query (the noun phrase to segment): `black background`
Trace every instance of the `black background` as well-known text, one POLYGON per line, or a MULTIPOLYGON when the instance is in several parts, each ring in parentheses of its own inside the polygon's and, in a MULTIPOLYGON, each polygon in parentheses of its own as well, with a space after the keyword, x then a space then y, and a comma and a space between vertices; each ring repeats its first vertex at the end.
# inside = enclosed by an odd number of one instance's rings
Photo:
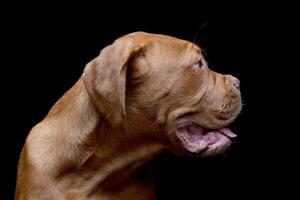
POLYGON ((1 146, 5 163, 1 164, 3 168, 1 181, 4 185, 1 189, 1 199, 12 199, 15 187, 16 172, 18 157, 27 135, 31 128, 43 118, 51 107, 78 79, 86 63, 98 55, 99 51, 118 37, 134 31, 142 31, 165 34, 192 41, 198 42, 207 53, 211 68, 219 72, 232 74, 240 79, 244 106, 241 114, 231 127, 234 132, 238 134, 236 141, 225 155, 210 159, 202 160, 187 158, 179 158, 167 153, 160 156, 153 161, 153 170, 157 187, 158 199, 195 199, 219 197, 245 199, 243 198, 268 196, 280 193, 277 183, 282 175, 280 169, 271 171, 283 162, 275 159, 274 155, 281 157, 281 150, 271 148, 266 142, 275 132, 266 127, 268 114, 272 107, 269 100, 275 88, 270 85, 273 72, 277 70, 276 66, 271 66, 261 59, 266 53, 262 54, 263 49, 267 47, 269 35, 264 31, 275 19, 258 17, 259 12, 263 14, 266 10, 243 6, 229 10, 220 6, 218 10, 212 5, 180 4, 163 7, 159 4, 152 3, 150 8, 147 4, 136 8, 132 6, 130 10, 120 5, 116 6, 94 5, 85 6, 79 5, 69 5, 64 7, 60 5, 13 5, 8 7, 9 11, 2 18, 4 23, 2 43, 3 53, 1 80, 2 84, 3 116, 4 136, 1 146))

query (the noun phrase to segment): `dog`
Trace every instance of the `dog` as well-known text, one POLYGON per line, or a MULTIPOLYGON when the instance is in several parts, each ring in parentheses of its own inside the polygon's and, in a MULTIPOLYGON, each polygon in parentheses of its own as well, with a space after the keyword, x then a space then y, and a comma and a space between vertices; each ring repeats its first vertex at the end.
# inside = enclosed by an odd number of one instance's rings
POLYGON ((33 128, 27 138, 21 153, 19 161, 15 199, 20 200, 28 199, 33 200, 75 200, 79 199, 102 200, 128 199, 133 200, 149 200, 155 199, 153 182, 149 172, 147 163, 156 156, 165 151, 169 151, 179 156, 188 155, 203 157, 213 156, 224 152, 231 145, 231 139, 237 136, 227 126, 237 117, 241 109, 240 81, 231 75, 225 75, 214 72, 209 68, 200 48, 191 42, 164 35, 137 32, 120 37, 100 52, 99 56, 87 64, 82 75, 72 88, 63 95, 55 104, 44 119, 33 128))

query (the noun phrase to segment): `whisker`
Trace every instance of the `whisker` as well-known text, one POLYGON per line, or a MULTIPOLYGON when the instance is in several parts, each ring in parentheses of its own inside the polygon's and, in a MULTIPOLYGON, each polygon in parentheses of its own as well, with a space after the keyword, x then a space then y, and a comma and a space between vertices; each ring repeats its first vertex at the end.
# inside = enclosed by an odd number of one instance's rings
POLYGON ((203 47, 201 50, 205 57, 208 58, 208 55, 205 49, 203 47))
POLYGON ((194 37, 193 41, 196 45, 197 38, 202 30, 206 27, 208 23, 207 22, 206 20, 203 25, 200 27, 196 33, 195 37, 194 37))
POLYGON ((198 44, 203 41, 208 39, 210 37, 207 36, 205 37, 204 37, 198 40, 197 43, 198 44))

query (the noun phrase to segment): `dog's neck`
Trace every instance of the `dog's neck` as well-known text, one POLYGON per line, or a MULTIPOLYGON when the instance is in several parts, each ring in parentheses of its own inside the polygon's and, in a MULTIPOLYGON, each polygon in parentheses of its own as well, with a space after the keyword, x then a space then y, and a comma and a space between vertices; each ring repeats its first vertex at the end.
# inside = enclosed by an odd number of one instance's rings
MULTIPOLYGON (((136 118, 140 120, 137 124, 129 121, 125 122, 124 125, 118 128, 112 128, 105 119, 101 117, 84 87, 81 79, 71 88, 72 92, 67 92, 62 98, 76 99, 68 105, 59 105, 63 102, 71 102, 69 101, 58 101, 48 114, 48 119, 59 120, 68 126, 65 133, 63 128, 59 130, 65 135, 65 138, 68 142, 67 146, 72 149, 74 155, 70 156, 73 160, 69 161, 69 166, 62 167, 63 171, 59 173, 59 177, 68 177, 59 179, 62 180, 62 187, 74 187, 74 182, 85 185, 85 191, 92 193, 96 187, 101 190, 101 188, 114 187, 123 181, 127 181, 135 172, 140 167, 155 156, 164 150, 164 145, 160 143, 156 143, 154 134, 140 133, 138 124, 147 123, 142 116, 136 118), (78 96, 76 98, 70 96, 70 94, 78 96), (83 172, 85 176, 79 175, 83 172), (60 110, 62 107, 64 110, 60 110)), ((161 139, 156 140, 161 142, 161 139)))
MULTIPOLYGON (((122 125, 114 128, 110 126, 108 122, 104 118, 100 119, 96 133, 98 137, 97 138, 96 150, 91 157, 91 163, 88 159, 83 166, 99 165, 100 162, 102 167, 99 167, 97 175, 93 177, 94 185, 99 189, 107 189, 116 188, 120 186, 124 187, 124 182, 131 182, 132 180, 137 181, 141 177, 136 177, 137 172, 140 176, 142 171, 143 181, 147 180, 146 176, 150 175, 141 167, 153 158, 165 150, 165 146, 162 142, 161 134, 159 132, 153 133, 154 130, 143 130, 147 126, 151 127, 151 122, 141 114, 135 110, 128 108, 127 111, 127 117, 122 125), (101 169, 105 169, 104 173, 101 169)), ((142 188, 140 188, 141 192, 142 188)))

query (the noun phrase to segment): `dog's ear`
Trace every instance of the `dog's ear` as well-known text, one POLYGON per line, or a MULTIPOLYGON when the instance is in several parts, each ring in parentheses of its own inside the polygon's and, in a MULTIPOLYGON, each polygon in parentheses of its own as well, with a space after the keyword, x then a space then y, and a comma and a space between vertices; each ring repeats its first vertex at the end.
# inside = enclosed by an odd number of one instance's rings
POLYGON ((131 58, 139 52, 141 48, 129 37, 124 37, 117 40, 111 45, 108 46, 102 50, 99 56, 86 65, 83 75, 83 80, 86 88, 89 94, 92 98, 95 104, 99 110, 108 121, 114 126, 118 125, 122 122, 126 115, 125 108, 125 100, 126 78, 127 66, 131 58))

